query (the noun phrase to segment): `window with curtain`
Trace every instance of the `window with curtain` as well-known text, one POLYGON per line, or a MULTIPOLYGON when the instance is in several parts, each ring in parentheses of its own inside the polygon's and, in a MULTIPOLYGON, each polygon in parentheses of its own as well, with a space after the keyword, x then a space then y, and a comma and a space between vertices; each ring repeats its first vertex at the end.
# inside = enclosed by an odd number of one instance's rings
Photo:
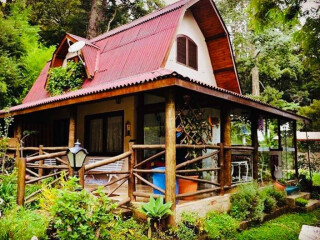
POLYGON ((123 112, 113 112, 111 113, 102 114, 96 115, 91 115, 86 117, 86 136, 85 134, 86 141, 86 145, 88 149, 90 155, 103 155, 107 156, 111 155, 117 155, 123 152, 124 121, 123 120, 123 112))
POLYGON ((197 46, 194 41, 193 41, 189 38, 186 36, 182 35, 177 37, 177 62, 183 64, 196 70, 198 69, 198 53, 197 46))

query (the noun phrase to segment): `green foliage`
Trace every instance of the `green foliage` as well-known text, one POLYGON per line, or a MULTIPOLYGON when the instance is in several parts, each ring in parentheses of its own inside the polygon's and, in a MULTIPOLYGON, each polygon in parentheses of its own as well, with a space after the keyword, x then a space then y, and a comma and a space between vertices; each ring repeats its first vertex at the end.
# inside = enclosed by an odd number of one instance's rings
POLYGON ((5 216, 6 217, 1 218, 0 225, 0 239, 25 240, 30 240, 34 236, 38 237, 38 239, 47 239, 46 234, 46 229, 48 225, 48 220, 47 216, 41 214, 34 211, 25 209, 20 207, 18 207, 9 211, 5 216))
POLYGON ((267 86, 261 95, 262 96, 256 97, 258 96, 250 96, 253 98, 276 107, 281 108, 285 110, 289 110, 294 111, 298 110, 299 106, 299 104, 291 102, 288 102, 283 99, 283 95, 284 93, 274 88, 267 86))
POLYGON ((276 200, 272 197, 270 196, 266 196, 264 200, 264 212, 266 213, 270 213, 275 210, 277 204, 276 200))
POLYGON ((239 220, 253 220, 258 221, 262 220, 264 207, 264 202, 259 193, 258 184, 254 182, 254 183, 243 184, 238 187, 237 193, 231 195, 231 210, 230 212, 231 216, 239 220))
POLYGON ((320 220, 320 210, 318 209, 308 213, 292 213, 283 215, 273 220, 265 222, 265 223, 258 227, 255 227, 237 234, 236 239, 241 240, 258 240, 256 239, 262 240, 279 239, 294 240, 298 239, 299 234, 301 230, 302 225, 309 225, 313 226, 318 224, 320 220))
POLYGON ((9 113, 9 111, 7 111, 7 114, 3 120, 3 125, 1 121, 0 122, 0 158, 2 161, 1 172, 4 173, 5 173, 7 164, 7 158, 8 158, 6 154, 9 146, 9 129, 13 122, 13 118, 9 113))
POLYGON ((204 225, 205 225, 205 230, 208 234, 209 239, 232 239, 235 235, 237 232, 238 227, 239 229, 239 222, 226 213, 220 214, 218 214, 214 212, 207 214, 204 225))
MULTIPOLYGON (((49 204, 49 210, 54 220, 54 225, 57 230, 57 236, 61 239, 95 239, 96 234, 99 234, 100 229, 110 227, 114 224, 114 216, 111 211, 116 208, 116 204, 111 203, 110 199, 106 197, 105 193, 98 191, 99 197, 93 195, 84 190, 76 191, 79 187, 76 183, 78 179, 72 178, 65 185, 63 189, 54 189, 52 193, 44 192, 44 201, 48 201, 51 206, 49 204)), ((41 204, 43 207, 43 202, 41 204)))
POLYGON ((16 204, 17 183, 17 174, 15 171, 14 173, 7 175, 6 174, 0 175, 0 200, 1 198, 3 202, 4 203, 0 204, 0 214, 1 212, 3 213, 8 210, 13 208, 16 204))
POLYGON ((164 202, 163 196, 161 196, 155 200, 153 197, 150 197, 149 202, 147 203, 142 203, 140 210, 143 213, 149 218, 147 219, 159 221, 167 216, 172 214, 171 210, 170 209, 172 205, 172 203, 171 202, 165 203, 164 202))
MULTIPOLYGON (((59 44, 66 32, 69 32, 79 36, 86 37, 87 33, 91 7, 93 1, 73 0, 28 0, 27 3, 32 9, 32 14, 31 19, 33 24, 39 25, 41 29, 40 33, 41 39, 47 46, 59 44)), ((150 0, 144 0, 130 1, 126 0, 114 1, 107 1, 97 0, 98 19, 97 26, 98 34, 108 31, 109 25, 111 29, 123 24, 127 23, 134 19, 138 18, 147 14, 164 5, 161 0, 152 1, 150 0)))
POLYGON ((203 220, 195 213, 189 213, 183 212, 181 215, 181 220, 178 224, 177 228, 175 229, 175 233, 179 240, 189 240, 198 239, 199 237, 203 232, 203 220))
POLYGON ((312 119, 312 128, 319 131, 320 129, 320 100, 313 100, 312 104, 309 106, 307 106, 300 108, 299 113, 300 114, 304 116, 308 117, 312 119))
POLYGON ((297 198, 295 201, 296 205, 301 207, 305 207, 308 203, 308 200, 306 199, 301 198, 297 198))
POLYGON ((108 226, 110 228, 101 229, 100 235, 102 240, 103 239, 107 239, 128 240, 135 240, 137 239, 146 240, 149 238, 143 233, 145 233, 147 229, 147 225, 143 223, 138 222, 132 218, 128 219, 129 220, 124 220, 119 217, 116 217, 114 221, 110 222, 108 226))
POLYGON ((23 98, 35 80, 38 76, 46 61, 50 59, 53 49, 44 47, 39 42, 39 28, 29 24, 30 9, 26 7, 24 0, 18 0, 16 1, 7 1, 6 7, 0 10, 0 108, 6 107, 6 106, 20 103, 23 98))
POLYGON ((82 85, 83 81, 85 77, 85 73, 83 65, 81 62, 77 63, 76 63, 72 61, 67 64, 67 67, 60 67, 52 68, 49 73, 49 81, 47 87, 48 92, 52 95, 51 96, 59 95, 67 91, 73 91, 79 89, 82 85))
POLYGON ((314 172, 312 175, 312 182, 313 186, 320 186, 320 172, 314 172))

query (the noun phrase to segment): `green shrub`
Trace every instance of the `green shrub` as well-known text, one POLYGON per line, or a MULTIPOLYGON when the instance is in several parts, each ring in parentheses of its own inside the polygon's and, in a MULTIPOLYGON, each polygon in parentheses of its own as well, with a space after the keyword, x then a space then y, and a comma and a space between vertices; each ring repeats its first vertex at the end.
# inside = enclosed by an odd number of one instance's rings
POLYGON ((41 206, 45 209, 49 210, 54 220, 54 225, 57 231, 57 236, 61 239, 95 239, 95 235, 99 235, 100 230, 106 228, 111 228, 115 223, 115 217, 112 212, 116 207, 116 205, 111 203, 110 201, 102 191, 98 191, 99 196, 97 197, 84 190, 78 191, 74 191, 80 187, 76 184, 77 180, 76 178, 70 178, 70 181, 61 189, 44 190, 44 198, 41 202, 41 206), (48 205, 44 204, 45 201, 48 205))
POLYGON ((195 233, 194 229, 192 229, 186 226, 183 222, 179 222, 177 227, 175 231, 176 235, 179 240, 194 240, 198 239, 198 235, 195 233))
POLYGON ((263 199, 260 195, 257 183, 249 183, 247 184, 239 185, 237 193, 231 195, 231 208, 230 212, 231 216, 239 220, 261 220, 263 216, 264 204, 263 199))
POLYGON ((312 176, 312 180, 313 186, 320 186, 320 172, 314 172, 312 176))
POLYGON ((101 234, 100 232, 101 239, 107 239, 128 240, 135 240, 137 239, 142 240, 146 240, 149 238, 144 234, 147 230, 148 226, 145 224, 140 223, 135 220, 131 218, 127 220, 124 221, 124 220, 120 218, 116 218, 116 220, 112 222, 110 222, 110 224, 109 228, 107 228, 101 229, 101 234))
POLYGON ((67 91, 72 91, 78 89, 82 86, 83 81, 85 77, 85 73, 83 65, 81 62, 77 63, 76 63, 72 61, 68 62, 67 67, 60 67, 52 68, 49 73, 49 79, 47 87, 48 92, 52 95, 51 96, 59 95, 67 91))
POLYGON ((277 204, 276 200, 272 197, 270 196, 266 196, 264 200, 264 212, 266 213, 270 213, 274 210, 275 210, 277 204))
POLYGON ((295 201, 296 205, 301 207, 305 207, 308 203, 308 200, 306 199, 301 198, 297 198, 295 201))
POLYGON ((178 239, 183 240, 189 240, 198 239, 203 230, 203 220, 195 213, 189 213, 183 212, 181 215, 181 220, 178 224, 178 226, 176 230, 175 231, 178 238, 178 239))
POLYGON ((286 193, 282 191, 280 191, 276 189, 272 186, 267 186, 269 187, 265 187, 262 191, 262 195, 269 196, 275 199, 276 201, 276 205, 279 207, 285 206, 286 204, 286 193))
POLYGON ((2 203, 0 206, 0 213, 13 208, 16 204, 17 184, 17 175, 15 170, 12 174, 6 175, 0 175, 0 199, 2 199, 2 203))
POLYGON ((233 238, 236 234, 239 227, 239 222, 235 219, 233 218, 229 215, 225 213, 221 214, 218 214, 214 212, 207 214, 204 225, 205 225, 205 230, 208 234, 209 239, 229 239, 233 238))
POLYGON ((47 239, 46 234, 46 230, 48 223, 47 217, 34 211, 25 209, 20 207, 10 210, 0 221, 0 239, 25 240, 30 240, 34 236, 38 237, 38 239, 47 239))

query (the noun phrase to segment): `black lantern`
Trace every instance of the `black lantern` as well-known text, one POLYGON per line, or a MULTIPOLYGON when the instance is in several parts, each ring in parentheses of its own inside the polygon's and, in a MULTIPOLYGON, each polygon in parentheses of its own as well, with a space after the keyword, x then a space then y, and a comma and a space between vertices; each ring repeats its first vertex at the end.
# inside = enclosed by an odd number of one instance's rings
POLYGON ((67 155, 69 163, 71 167, 74 171, 76 176, 79 169, 81 169, 88 153, 86 149, 82 148, 81 145, 77 139, 77 141, 74 147, 69 149, 67 155))

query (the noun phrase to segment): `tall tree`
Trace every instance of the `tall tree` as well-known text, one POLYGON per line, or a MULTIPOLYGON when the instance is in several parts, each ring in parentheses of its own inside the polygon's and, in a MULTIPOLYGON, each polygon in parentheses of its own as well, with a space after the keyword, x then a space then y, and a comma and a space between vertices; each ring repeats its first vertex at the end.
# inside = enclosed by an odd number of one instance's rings
POLYGON ((39 43, 38 27, 34 26, 30 26, 28 17, 30 12, 23 0, 17 0, 17 1, 3 5, 0 12, 0 108, 19 103, 23 98, 37 76, 38 76, 46 61, 49 60, 53 51, 53 48, 46 48, 39 43))

